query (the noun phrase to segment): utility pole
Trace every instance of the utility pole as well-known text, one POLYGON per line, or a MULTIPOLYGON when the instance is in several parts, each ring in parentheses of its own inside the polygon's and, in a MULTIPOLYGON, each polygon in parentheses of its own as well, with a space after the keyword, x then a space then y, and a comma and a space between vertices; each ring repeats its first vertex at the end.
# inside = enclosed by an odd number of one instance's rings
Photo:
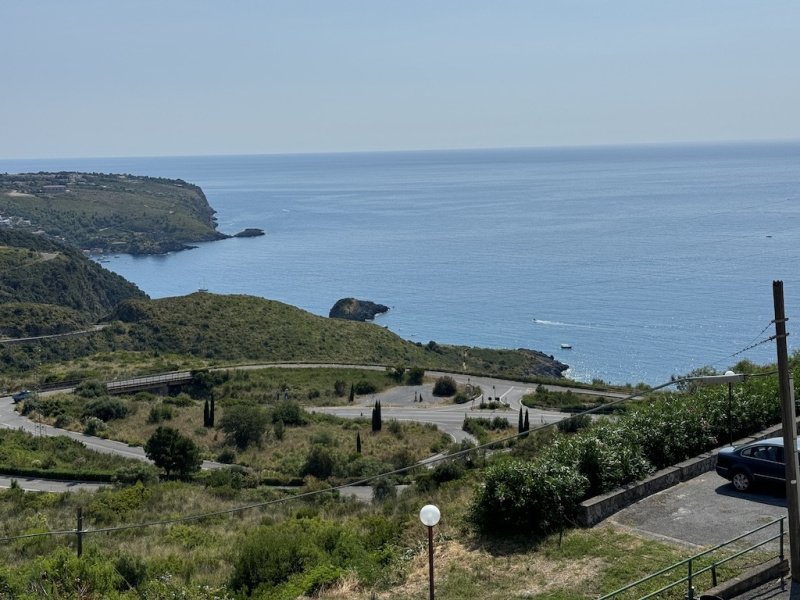
POLYGON ((788 360, 786 322, 782 281, 773 281, 773 290, 778 371, 782 411, 783 436, 786 476, 786 489, 788 509, 790 552, 790 567, 792 580, 800 583, 800 500, 798 496, 798 481, 800 477, 798 470, 797 435, 793 380, 788 360))

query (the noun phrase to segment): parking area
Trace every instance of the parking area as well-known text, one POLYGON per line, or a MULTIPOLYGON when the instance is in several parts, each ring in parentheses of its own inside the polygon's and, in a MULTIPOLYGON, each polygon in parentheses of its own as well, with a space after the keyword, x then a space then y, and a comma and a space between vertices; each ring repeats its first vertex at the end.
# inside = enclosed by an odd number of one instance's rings
POLYGON ((691 547, 708 547, 727 541, 787 514, 787 504, 782 486, 758 487, 747 493, 738 493, 729 482, 712 471, 637 502, 610 517, 607 522, 621 526, 648 537, 670 541, 691 547))

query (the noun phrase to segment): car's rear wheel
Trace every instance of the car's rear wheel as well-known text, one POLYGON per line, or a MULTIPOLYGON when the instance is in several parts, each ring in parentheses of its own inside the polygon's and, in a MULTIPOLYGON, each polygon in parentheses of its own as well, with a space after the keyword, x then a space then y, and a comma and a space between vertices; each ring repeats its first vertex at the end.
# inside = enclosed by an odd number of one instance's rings
POLYGON ((734 474, 731 481, 735 489, 740 492, 744 492, 749 490, 752 485, 752 479, 746 472, 739 471, 734 474))

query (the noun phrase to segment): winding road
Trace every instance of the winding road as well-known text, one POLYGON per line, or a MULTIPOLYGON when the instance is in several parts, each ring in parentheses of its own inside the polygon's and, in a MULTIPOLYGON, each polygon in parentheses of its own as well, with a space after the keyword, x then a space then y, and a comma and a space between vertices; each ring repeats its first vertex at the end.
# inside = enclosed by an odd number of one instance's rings
MULTIPOLYGON (((433 378, 449 375, 460 384, 479 385, 487 402, 490 397, 499 398, 508 408, 497 410, 479 409, 480 399, 459 406, 433 396, 433 382, 415 386, 397 386, 376 394, 358 398, 354 405, 331 407, 308 407, 308 411, 335 415, 346 418, 368 418, 375 401, 380 401, 384 420, 412 421, 432 423, 457 442, 475 439, 461 428, 465 416, 491 418, 495 416, 505 417, 515 426, 523 395, 534 392, 536 384, 511 381, 489 377, 478 377, 427 370, 426 377, 433 378), (415 401, 421 396, 422 402, 415 401)), ((147 462, 143 448, 38 423, 16 412, 11 396, 0 397, 0 428, 19 429, 35 435, 50 436, 67 436, 80 442, 92 450, 147 462)), ((70 491, 80 489, 96 489, 103 484, 58 481, 19 477, 13 477, 25 489, 44 491, 70 491)), ((372 370, 386 370, 378 366, 313 364, 266 364, 237 367, 243 369, 278 368, 358 368, 372 370)), ((564 413, 527 408, 531 425, 553 423, 566 417, 564 413)), ((614 399, 627 397, 626 393, 602 392, 556 385, 544 385, 546 389, 596 395, 614 399)), ((202 469, 224 468, 223 464, 211 461, 203 461, 202 469)), ((0 487, 10 487, 11 478, 0 476, 0 487)), ((63 389, 41 392, 47 394, 70 391, 63 389)), ((168 378, 173 374, 164 374, 168 378)))

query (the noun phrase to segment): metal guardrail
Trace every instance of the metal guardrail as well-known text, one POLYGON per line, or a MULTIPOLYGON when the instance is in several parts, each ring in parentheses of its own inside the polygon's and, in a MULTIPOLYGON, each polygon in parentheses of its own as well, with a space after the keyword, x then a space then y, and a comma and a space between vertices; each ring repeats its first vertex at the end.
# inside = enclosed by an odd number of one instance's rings
POLYGON ((148 387, 181 383, 187 383, 192 381, 193 377, 191 370, 190 371, 178 372, 160 375, 139 377, 125 380, 111 381, 106 383, 107 390, 110 392, 134 389, 143 389, 148 387))
POLYGON ((784 560, 785 517, 781 517, 764 525, 681 561, 599 598, 598 600, 609 600, 619 595, 652 581, 657 578, 685 567, 686 575, 654 591, 638 597, 641 600, 646 600, 672 589, 682 584, 687 584, 686 600, 694 600, 695 596, 694 583, 697 577, 710 571, 712 579, 712 587, 717 586, 717 568, 722 565, 776 540, 780 540, 778 558, 784 560), (779 528, 779 533, 735 553, 713 562, 708 566, 695 570, 697 561, 732 544, 777 524, 779 528))

